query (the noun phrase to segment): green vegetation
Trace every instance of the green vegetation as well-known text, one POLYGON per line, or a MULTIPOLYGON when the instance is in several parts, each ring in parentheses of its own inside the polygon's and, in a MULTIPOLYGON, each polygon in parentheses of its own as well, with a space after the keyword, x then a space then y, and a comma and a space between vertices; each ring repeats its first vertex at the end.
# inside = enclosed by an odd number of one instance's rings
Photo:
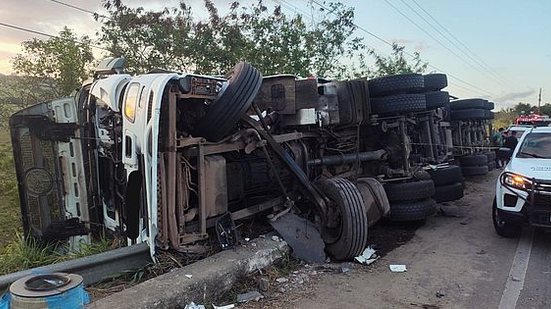
POLYGON ((81 244, 80 251, 72 251, 64 245, 43 244, 32 238, 25 238, 22 233, 16 233, 15 238, 10 241, 7 245, 0 249, 0 275, 40 266, 51 264, 107 251, 113 246, 110 241, 103 239, 92 244, 81 244))
MULTIPOLYGON (((504 108, 497 112, 496 112, 494 121, 493 122, 493 126, 496 128, 507 128, 510 124, 514 123, 515 118, 522 114, 530 114, 531 112, 538 113, 538 107, 527 103, 520 102, 512 107, 508 108, 504 108)), ((547 103, 541 106, 540 109, 541 114, 551 116, 551 104, 547 103)))

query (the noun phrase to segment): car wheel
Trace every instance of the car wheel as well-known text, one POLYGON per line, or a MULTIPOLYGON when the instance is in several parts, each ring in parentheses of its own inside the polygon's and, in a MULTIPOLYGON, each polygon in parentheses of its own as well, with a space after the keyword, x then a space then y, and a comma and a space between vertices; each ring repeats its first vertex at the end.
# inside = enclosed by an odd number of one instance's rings
POLYGON ((201 136, 211 141, 218 141, 227 136, 250 107, 262 83, 262 75, 252 66, 249 63, 241 61, 227 75, 228 83, 227 87, 220 97, 208 105, 204 116, 197 120, 197 126, 192 131, 192 135, 197 136, 201 136))
POLYGON ((498 235, 509 238, 515 237, 519 237, 523 228, 520 225, 514 224, 500 218, 497 207, 495 198, 494 200, 492 210, 493 225, 498 235))
POLYGON ((368 235, 368 225, 367 210, 364 204, 362 196, 357 187, 347 179, 336 177, 319 182, 318 187, 327 197, 331 201, 328 205, 331 215, 331 222, 326 224, 322 228, 322 236, 326 245, 327 253, 337 260, 348 260, 362 253, 367 245, 368 235))

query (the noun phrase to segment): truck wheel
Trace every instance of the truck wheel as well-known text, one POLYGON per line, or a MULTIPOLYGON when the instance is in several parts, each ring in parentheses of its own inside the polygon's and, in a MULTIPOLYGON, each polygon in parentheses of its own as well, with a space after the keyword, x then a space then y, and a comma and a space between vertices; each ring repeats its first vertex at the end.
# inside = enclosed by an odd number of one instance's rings
POLYGON ((475 98, 476 99, 465 99, 455 100, 449 103, 452 110, 456 110, 475 109, 486 109, 487 105, 487 100, 475 98))
POLYGON ((515 237, 519 237, 523 228, 519 225, 513 224, 502 219, 499 215, 495 198, 494 200, 492 210, 493 225, 498 235, 509 238, 515 237))
POLYGON ((478 154, 476 155, 469 155, 461 157, 460 158, 461 167, 472 166, 477 166, 486 165, 488 162, 488 157, 484 154, 478 154))
POLYGON ((464 195, 464 190, 462 182, 458 182, 449 185, 435 186, 435 193, 433 199, 438 203, 453 201, 462 198, 464 195))
POLYGON ((454 110, 452 109, 450 116, 451 120, 483 120, 488 119, 489 115, 486 113, 487 111, 483 109, 472 109, 454 110))
POLYGON ((439 73, 436 73, 432 74, 428 74, 423 76, 424 78, 424 90, 427 91, 437 91, 442 89, 448 86, 447 77, 445 74, 439 73))
POLYGON ((479 166, 466 166, 462 167, 462 172, 464 176, 476 176, 485 175, 487 174, 489 170, 487 165, 483 165, 479 166))
POLYGON ((496 153, 493 151, 488 151, 490 152, 486 152, 485 155, 486 155, 488 159, 488 163, 493 162, 495 162, 496 157, 496 153))
POLYGON ((385 76, 376 78, 368 80, 369 94, 373 97, 380 97, 388 95, 401 94, 416 92, 422 91, 424 86, 424 79, 422 75, 418 74, 402 74, 398 75, 385 76))
POLYGON ((486 104, 485 109, 489 110, 493 110, 495 107, 495 106, 494 102, 486 102, 486 104))
POLYGON ((496 165, 495 161, 491 161, 493 162, 488 162, 487 167, 488 165, 488 170, 490 171, 495 170, 496 166, 496 165))
POLYGON ((395 95, 386 97, 376 98, 371 99, 371 103, 372 113, 377 114, 399 114, 426 110, 426 102, 424 94, 402 94, 400 95, 395 95))
POLYGON ((463 181, 463 176, 460 167, 455 165, 450 165, 445 167, 434 170, 430 170, 428 171, 431 176, 435 186, 443 186, 452 184, 463 181))
POLYGON ((227 87, 220 97, 208 105, 204 116, 198 119, 196 128, 190 133, 196 136, 201 136, 206 138, 211 141, 218 141, 224 138, 237 124, 239 120, 250 107, 253 100, 260 88, 262 81, 262 75, 252 66, 249 63, 241 61, 226 75, 228 82, 227 87))
POLYGON ((385 184, 385 190, 388 198, 390 202, 397 202, 410 201, 421 200, 429 198, 434 195, 435 191, 434 184, 432 180, 422 180, 418 181, 409 182, 401 183, 389 183, 385 184))
POLYGON ((321 181, 318 185, 320 191, 324 193, 332 203, 328 203, 329 211, 333 216, 329 218, 331 222, 322 227, 322 236, 326 245, 326 250, 329 255, 338 260, 347 260, 352 258, 361 254, 367 245, 368 235, 368 225, 367 210, 364 204, 361 193, 355 185, 347 179, 336 177, 321 181))
POLYGON ((435 205, 435 201, 429 198, 424 200, 418 201, 398 203, 391 203, 391 208, 390 219, 393 221, 397 221, 401 222, 408 221, 421 221, 434 214, 436 209, 435 205))
POLYGON ((445 91, 434 91, 430 92, 426 92, 425 95, 426 101, 426 105, 428 110, 439 108, 445 106, 448 102, 449 104, 449 93, 445 91))

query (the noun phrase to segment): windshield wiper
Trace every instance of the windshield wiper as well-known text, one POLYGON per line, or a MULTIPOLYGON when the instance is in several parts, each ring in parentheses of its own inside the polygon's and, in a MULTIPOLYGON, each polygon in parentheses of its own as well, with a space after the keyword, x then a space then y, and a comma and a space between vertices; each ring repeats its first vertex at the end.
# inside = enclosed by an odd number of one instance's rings
POLYGON ((534 153, 524 152, 521 151, 520 154, 523 155, 524 155, 535 158, 544 158, 544 157, 534 153))

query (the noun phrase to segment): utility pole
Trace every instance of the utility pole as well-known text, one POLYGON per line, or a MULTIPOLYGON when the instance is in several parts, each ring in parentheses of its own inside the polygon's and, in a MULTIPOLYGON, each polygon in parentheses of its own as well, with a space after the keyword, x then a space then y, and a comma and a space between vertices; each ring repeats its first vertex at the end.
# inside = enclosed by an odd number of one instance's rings
POLYGON ((541 114, 541 109, 540 111, 541 102, 541 98, 542 88, 539 89, 538 105, 538 114, 542 115, 541 114))

